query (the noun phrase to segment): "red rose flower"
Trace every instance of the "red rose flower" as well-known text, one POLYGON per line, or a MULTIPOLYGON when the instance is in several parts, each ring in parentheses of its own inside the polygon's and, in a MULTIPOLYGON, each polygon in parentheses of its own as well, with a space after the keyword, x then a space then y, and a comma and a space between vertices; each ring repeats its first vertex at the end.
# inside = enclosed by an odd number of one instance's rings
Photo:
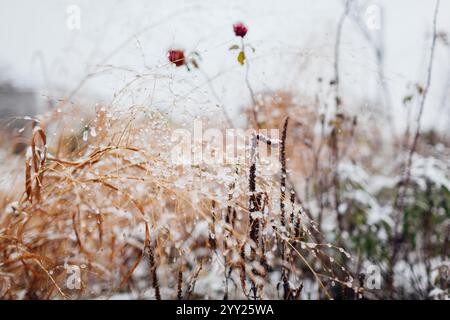
POLYGON ((185 60, 184 51, 180 50, 169 50, 168 53, 168 58, 170 62, 175 64, 177 67, 181 66, 185 64, 185 60))
POLYGON ((236 36, 241 37, 243 38, 246 34, 248 30, 246 26, 242 23, 240 22, 233 25, 234 32, 236 36))

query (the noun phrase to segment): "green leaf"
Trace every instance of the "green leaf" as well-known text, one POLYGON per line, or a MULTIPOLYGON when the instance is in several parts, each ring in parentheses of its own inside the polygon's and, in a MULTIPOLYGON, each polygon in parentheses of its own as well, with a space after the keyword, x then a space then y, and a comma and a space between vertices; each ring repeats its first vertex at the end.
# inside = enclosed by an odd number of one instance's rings
POLYGON ((413 98, 413 96, 411 95, 407 95, 409 96, 405 96, 403 100, 403 104, 406 104, 411 102, 413 98))
POLYGON ((239 45, 235 44, 233 45, 228 49, 231 50, 236 50, 240 48, 239 45))
POLYGON ((244 51, 240 51, 240 52, 237 58, 238 62, 242 65, 244 65, 245 58, 245 54, 244 51))

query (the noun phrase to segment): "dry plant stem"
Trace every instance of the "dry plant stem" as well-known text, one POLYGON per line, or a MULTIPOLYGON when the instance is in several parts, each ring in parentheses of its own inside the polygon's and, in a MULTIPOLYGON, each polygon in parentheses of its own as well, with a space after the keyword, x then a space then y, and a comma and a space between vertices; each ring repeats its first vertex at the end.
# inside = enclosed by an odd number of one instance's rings
POLYGON ((190 280, 188 285, 187 286, 185 295, 187 300, 188 299, 189 299, 191 295, 195 288, 195 285, 201 271, 202 271, 203 267, 203 260, 201 260, 197 269, 194 273, 190 280))
POLYGON ((240 279, 243 292, 245 296, 248 296, 246 290, 247 292, 246 281, 246 270, 245 251, 245 242, 243 242, 240 246, 240 260, 239 264, 240 270, 240 279))
POLYGON ((295 185, 292 180, 289 174, 287 172, 287 175, 286 180, 292 190, 293 190, 295 198, 295 202, 299 204, 301 207, 305 209, 305 213, 307 217, 311 220, 314 220, 313 217, 309 211, 308 209, 307 211, 302 200, 299 196, 295 188, 295 185))
POLYGON ((178 272, 177 289, 177 298, 178 300, 182 300, 183 298, 182 286, 183 282, 183 269, 181 265, 178 272))
MULTIPOLYGON (((251 245, 251 256, 253 262, 256 254, 256 248, 255 248, 258 244, 260 224, 260 220, 258 217, 254 219, 253 214, 259 210, 259 206, 258 195, 256 192, 256 160, 257 156, 258 140, 256 135, 253 135, 252 138, 251 153, 250 158, 251 164, 249 174, 249 191, 250 195, 249 200, 249 216, 250 232, 249 236, 252 242, 251 245)), ((251 278, 251 286, 253 293, 253 298, 256 299, 257 297, 257 290, 255 282, 251 278)), ((242 251, 242 255, 243 252, 245 256, 245 251, 242 251)), ((255 270, 251 271, 256 274, 255 270)))
MULTIPOLYGON (((289 174, 286 171, 286 181, 290 188, 292 193, 291 196, 291 202, 294 197, 294 204, 298 204, 300 208, 297 212, 297 217, 296 222, 294 225, 295 234, 295 238, 298 239, 302 236, 301 225, 301 213, 305 214, 306 217, 311 221, 315 220, 314 219, 310 211, 305 207, 304 203, 296 191, 295 186, 289 174)), ((313 229, 311 230, 316 238, 318 242, 324 242, 323 236, 320 232, 320 223, 317 230, 313 229)))
POLYGON ((333 154, 334 170, 333 180, 334 188, 335 208, 339 231, 338 239, 342 231, 342 224, 341 217, 339 213, 340 198, 339 165, 339 145, 338 141, 339 139, 338 135, 339 131, 336 127, 338 124, 338 115, 342 101, 340 95, 340 71, 339 67, 340 53, 340 46, 342 35, 342 31, 344 23, 349 13, 351 0, 347 0, 345 4, 345 9, 339 20, 337 29, 335 47, 334 67, 335 75, 334 83, 335 91, 335 124, 331 134, 332 152, 333 154))
POLYGON ((388 272, 388 285, 392 297, 394 293, 393 279, 394 273, 394 268, 396 264, 401 247, 405 237, 404 232, 401 228, 403 212, 405 207, 405 202, 406 194, 410 185, 411 179, 411 172, 413 157, 416 151, 417 145, 421 132, 421 121, 426 101, 431 83, 432 72, 437 34, 437 18, 439 10, 440 0, 436 0, 433 19, 433 32, 428 65, 426 82, 420 102, 418 115, 416 121, 416 129, 408 155, 404 177, 401 182, 394 204, 394 211, 396 214, 396 223, 394 227, 394 235, 393 237, 394 245, 388 272))
POLYGON ((152 284, 155 291, 155 296, 156 300, 161 300, 160 289, 159 283, 157 275, 157 265, 155 259, 155 251, 153 246, 149 240, 148 246, 147 244, 149 259, 150 269, 152 284))
POLYGON ((280 163, 281 167, 280 182, 280 199, 281 225, 286 228, 286 215, 285 204, 286 182, 287 171, 286 168, 286 139, 288 122, 289 118, 286 118, 283 127, 281 139, 280 152, 280 163))
POLYGON ((334 209, 336 213, 336 217, 338 228, 338 236, 340 242, 340 237, 344 227, 343 226, 342 216, 339 212, 340 202, 340 188, 339 165, 340 160, 339 139, 339 130, 338 128, 339 124, 335 124, 332 130, 331 135, 331 148, 332 156, 331 160, 334 168, 333 178, 334 200, 334 209))
POLYGON ((227 268, 227 260, 225 257, 224 262, 225 266, 224 270, 225 274, 225 288, 224 293, 223 300, 228 300, 229 292, 229 281, 231 276, 232 268, 227 268))
MULTIPOLYGON (((264 247, 261 245, 263 241, 260 234, 261 226, 262 222, 260 216, 263 210, 262 197, 261 193, 256 192, 256 169, 258 142, 261 141, 270 146, 277 146, 268 138, 259 134, 253 134, 251 141, 250 165, 249 174, 249 183, 248 181, 249 193, 249 237, 251 241, 251 260, 252 262, 256 261, 257 250, 260 255, 260 261, 262 261, 265 268, 266 262, 264 255, 264 247), (258 217, 252 216, 256 213, 258 213, 258 217)), ((252 270, 251 285, 251 289, 253 293, 253 298, 258 299, 258 288, 257 288, 254 280, 254 276, 262 276, 262 273, 253 268, 252 270)), ((241 255, 242 259, 245 259, 245 251, 243 245, 241 255)), ((243 284, 245 282, 245 269, 241 269, 244 276, 243 284)))
POLYGON ((341 104, 340 91, 340 72, 339 67, 340 67, 339 63, 340 55, 340 44, 341 42, 343 25, 347 16, 349 12, 351 0, 346 0, 345 9, 338 22, 336 37, 334 55, 335 53, 334 62, 334 70, 335 76, 334 80, 335 92, 335 99, 336 109, 338 109, 341 104))
MULTIPOLYGON (((268 272, 269 267, 266 256, 265 241, 264 233, 260 238, 260 245, 259 243, 260 249, 260 265, 264 268, 264 272, 263 276, 266 276, 268 272)), ((263 212, 265 207, 268 206, 268 196, 266 195, 265 197, 263 206, 262 211, 263 212)), ((266 220, 262 218, 261 225, 261 229, 264 230, 266 225, 266 220)))
MULTIPOLYGON (((232 234, 225 227, 224 232, 223 246, 224 250, 224 265, 225 287, 224 300, 228 300, 228 294, 229 282, 233 268, 233 264, 228 265, 228 260, 229 256, 231 256, 228 252, 229 249, 228 244, 228 240, 232 234)), ((225 226, 233 228, 235 219, 234 218, 236 214, 236 209, 230 205, 230 204, 233 199, 233 195, 232 193, 235 187, 235 183, 234 182, 230 184, 229 189, 228 200, 229 202, 225 216, 225 226)), ((236 168, 236 174, 238 171, 236 168)))
POLYGON ((26 178, 25 183, 25 188, 28 200, 32 202, 34 197, 38 202, 41 200, 41 191, 42 185, 44 178, 44 169, 47 158, 47 146, 46 135, 44 131, 37 123, 38 122, 33 122, 33 129, 31 141, 31 158, 27 159, 26 164, 26 170, 25 174, 26 178), (37 148, 37 137, 39 137, 41 142, 42 150, 37 148), (32 170, 33 167, 35 178, 35 187, 33 191, 32 170))
POLYGON ((213 251, 215 251, 217 247, 216 235, 215 233, 216 213, 216 204, 214 200, 212 200, 211 223, 210 221, 209 228, 209 239, 208 239, 210 247, 213 251))
MULTIPOLYGON (((246 68, 245 79, 246 85, 249 91, 252 102, 252 107, 251 112, 252 110, 252 115, 255 127, 255 128, 259 129, 260 125, 258 120, 257 103, 254 92, 249 79, 250 65, 248 60, 246 57, 245 62, 246 68)), ((241 38, 241 42, 242 50, 245 56, 245 45, 244 40, 245 39, 241 38)))
MULTIPOLYGON (((291 210, 290 221, 290 233, 291 235, 295 235, 296 231, 295 230, 295 226, 296 222, 295 217, 295 200, 296 202, 295 195, 295 191, 293 190, 291 190, 290 195, 291 210)), ((299 220, 299 217, 298 218, 299 220)))
POLYGON ((249 191, 250 195, 249 200, 249 212, 250 234, 250 239, 255 243, 257 243, 259 230, 259 218, 254 219, 252 213, 257 212, 259 208, 258 207, 258 201, 256 191, 256 155, 258 144, 258 140, 256 136, 252 136, 251 157, 251 165, 249 171, 249 191))
MULTIPOLYGON (((288 122, 289 118, 286 119, 284 123, 281 137, 280 152, 280 163, 281 167, 280 182, 280 212, 281 226, 287 231, 286 218, 285 200, 286 188, 286 179, 287 175, 286 162, 286 143, 288 122)), ((282 259, 282 272, 283 292, 284 292, 283 296, 285 300, 289 299, 290 294, 289 277, 289 269, 287 268, 288 260, 287 262, 288 249, 283 240, 281 249, 282 259)))

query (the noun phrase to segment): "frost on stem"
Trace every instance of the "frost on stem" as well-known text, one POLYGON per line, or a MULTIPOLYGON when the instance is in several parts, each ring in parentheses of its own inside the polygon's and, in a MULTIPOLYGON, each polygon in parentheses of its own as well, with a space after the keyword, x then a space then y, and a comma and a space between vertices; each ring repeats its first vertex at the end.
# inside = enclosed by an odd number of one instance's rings
MULTIPOLYGON (((286 211, 285 206, 286 180, 287 171, 286 168, 286 143, 288 123, 288 116, 284 122, 282 134, 281 138, 280 151, 280 163, 281 167, 280 184, 280 214, 281 226, 286 230, 286 211)), ((289 275, 289 271, 286 266, 288 262, 287 261, 288 249, 286 245, 284 240, 280 239, 282 242, 281 246, 282 264, 282 274, 283 290, 284 292, 283 297, 285 300, 289 299, 290 294, 289 275)))
POLYGON ((281 174, 280 177, 280 204, 281 220, 281 224, 284 228, 286 225, 286 218, 285 205, 284 200, 285 202, 286 184, 286 177, 287 173, 286 166, 286 141, 288 122, 289 118, 286 118, 285 122, 284 122, 282 134, 281 138, 280 155, 281 174))

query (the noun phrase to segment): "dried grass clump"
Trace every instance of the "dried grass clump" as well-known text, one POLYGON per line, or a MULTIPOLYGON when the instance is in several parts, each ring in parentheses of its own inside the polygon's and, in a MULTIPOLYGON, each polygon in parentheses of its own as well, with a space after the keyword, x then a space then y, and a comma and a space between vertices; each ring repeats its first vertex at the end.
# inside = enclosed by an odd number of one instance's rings
MULTIPOLYGON (((330 255, 342 254, 332 244, 318 243, 318 231, 295 197, 295 191, 280 183, 279 176, 270 177, 262 176, 258 165, 207 165, 189 166, 173 165, 170 157, 172 124, 159 113, 134 106, 126 111, 107 111, 103 108, 77 128, 68 128, 65 123, 73 123, 73 113, 57 111, 45 120, 33 120, 33 130, 29 150, 19 166, 16 161, 11 167, 19 176, 25 172, 24 183, 14 190, 15 196, 2 196, 0 220, 0 293, 3 299, 109 298, 114 297, 164 299, 223 298, 273 298, 296 299, 314 296, 331 297, 330 288, 334 285, 355 286, 342 280, 349 274, 330 255), (79 269, 80 287, 73 288, 73 270, 72 265, 79 269), (310 290, 301 290, 306 284, 310 290)), ((289 154, 291 145, 283 141, 283 147, 289 154)), ((286 169, 284 165, 281 181, 285 180, 286 169)))

